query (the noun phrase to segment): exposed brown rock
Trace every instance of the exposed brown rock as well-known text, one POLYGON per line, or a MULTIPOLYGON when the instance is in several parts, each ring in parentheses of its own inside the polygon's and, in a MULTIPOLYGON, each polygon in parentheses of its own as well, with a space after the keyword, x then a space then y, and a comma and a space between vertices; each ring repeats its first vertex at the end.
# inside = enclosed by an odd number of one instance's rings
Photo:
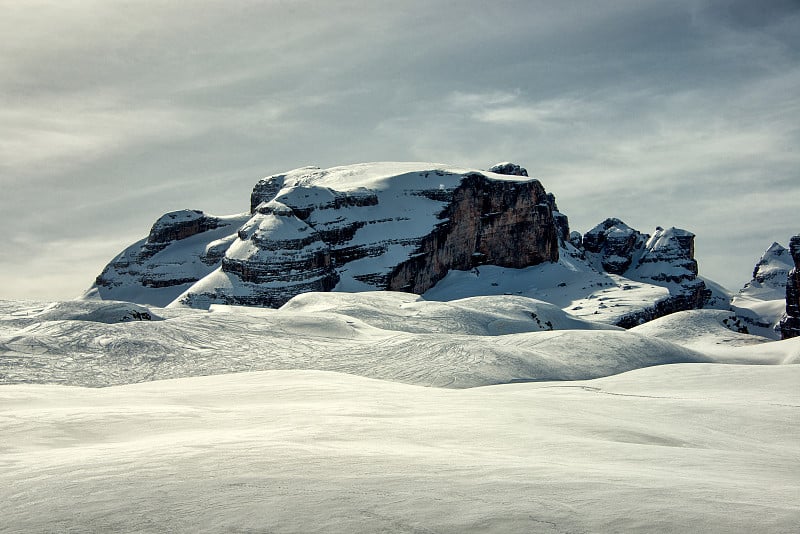
POLYGON ((507 267, 520 268, 558 259, 558 234, 544 188, 537 180, 525 182, 502 182, 490 181, 478 173, 466 176, 461 185, 454 191, 452 203, 440 214, 444 221, 429 235, 423 238, 414 256, 396 267, 387 280, 386 289, 423 293, 446 275, 450 269, 467 269, 480 264, 490 264, 507 267))

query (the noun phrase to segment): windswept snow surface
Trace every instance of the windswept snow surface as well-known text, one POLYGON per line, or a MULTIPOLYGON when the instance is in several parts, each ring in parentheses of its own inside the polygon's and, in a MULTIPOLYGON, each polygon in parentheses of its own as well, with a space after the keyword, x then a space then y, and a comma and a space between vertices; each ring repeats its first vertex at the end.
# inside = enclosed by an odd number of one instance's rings
POLYGON ((608 324, 614 324, 627 315, 652 307, 657 301, 668 298, 670 294, 667 288, 592 269, 585 261, 575 261, 562 248, 560 261, 519 269, 507 268, 490 265, 484 265, 468 271, 451 270, 442 280, 424 294, 425 299, 447 301, 475 295, 515 295, 538 299, 554 304, 577 318, 608 324))
POLYGON ((4 504, 0 530, 8 532, 481 532, 740 532, 790 533, 800 524, 800 388, 800 366, 749 366, 684 364, 655 367, 591 381, 512 384, 463 390, 428 388, 320 371, 277 371, 201 377, 95 389, 42 385, 11 385, 0 388, 0 500, 4 504))
POLYGON ((333 293, 322 296, 316 293, 298 295, 280 309, 285 312, 331 312, 349 316, 381 329, 420 333, 453 333, 489 336, 528 332, 556 330, 623 330, 617 327, 581 319, 566 313, 553 304, 529 298, 514 296, 489 296, 469 297, 447 302, 427 301, 415 294, 385 291, 366 293, 333 293))
POLYGON ((653 320, 631 329, 630 331, 646 336, 667 340, 676 344, 705 352, 718 349, 725 351, 735 347, 758 345, 772 341, 768 338, 749 334, 742 332, 748 325, 732 311, 708 309, 681 311, 653 320))
POLYGON ((7 383, 54 383, 89 386, 103 386, 179 377, 274 369, 306 369, 327 370, 421 385, 458 388, 531 380, 569 380, 593 378, 664 363, 710 361, 698 352, 669 342, 574 318, 551 304, 521 297, 477 297, 446 303, 425 301, 404 293, 381 292, 358 295, 318 293, 300 295, 278 310, 214 305, 210 312, 184 309, 156 309, 154 314, 166 320, 114 324, 74 318, 70 307, 85 307, 89 301, 60 304, 64 317, 48 315, 46 320, 39 320, 43 309, 53 309, 52 305, 29 306, 3 315, 0 324, 0 381, 7 383))
POLYGON ((0 468, 1 532, 794 532, 800 521, 800 365, 800 351, 800 338, 775 342, 738 332, 733 312, 706 310, 677 313, 629 331, 572 316, 555 305, 520 296, 481 296, 439 303, 404 293, 381 292, 365 294, 311 293, 298 296, 279 310, 214 305, 209 311, 153 308, 108 301, 0 302, 0 468))

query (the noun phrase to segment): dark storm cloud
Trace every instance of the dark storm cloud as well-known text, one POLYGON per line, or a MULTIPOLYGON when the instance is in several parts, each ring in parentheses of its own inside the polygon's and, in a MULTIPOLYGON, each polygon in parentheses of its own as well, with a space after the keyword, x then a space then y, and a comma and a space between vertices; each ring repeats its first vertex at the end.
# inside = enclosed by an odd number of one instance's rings
POLYGON ((647 232, 657 225, 686 227, 697 233, 701 272, 732 286, 744 282, 762 249, 799 231, 794 215, 800 191, 798 145, 800 66, 796 28, 800 26, 797 2, 484 2, 480 1, 338 2, 86 2, 70 3, 8 3, 0 20, 0 166, 2 223, 12 238, 9 252, 0 260, 0 272, 5 280, 28 280, 30 273, 45 272, 49 284, 7 284, 7 295, 70 296, 86 285, 117 250, 144 235, 154 219, 164 211, 190 207, 221 214, 244 211, 252 183, 265 174, 309 164, 325 166, 372 160, 425 160, 484 167, 500 160, 518 160, 542 180, 581 232, 608 216, 617 216, 647 232))

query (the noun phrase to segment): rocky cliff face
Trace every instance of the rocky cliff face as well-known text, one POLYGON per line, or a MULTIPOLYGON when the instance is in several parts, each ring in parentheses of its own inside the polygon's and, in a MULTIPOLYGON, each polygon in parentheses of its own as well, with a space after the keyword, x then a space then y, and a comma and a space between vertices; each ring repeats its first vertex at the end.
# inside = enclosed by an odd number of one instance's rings
POLYGON ((560 235, 569 230, 564 216, 558 226, 554 217, 555 199, 520 166, 508 163, 495 167, 496 172, 451 168, 427 164, 357 164, 329 169, 309 167, 261 179, 253 189, 250 200, 251 213, 245 219, 212 217, 190 209, 165 215, 154 226, 148 239, 129 248, 106 268, 94 289, 102 297, 140 301, 130 297, 142 289, 161 289, 157 305, 163 305, 168 294, 175 304, 204 308, 215 303, 278 307, 296 294, 311 291, 349 291, 389 289, 423 293, 453 269, 469 269, 482 263, 519 268, 558 260, 560 235), (190 275, 175 265, 181 262, 191 264, 190 275))
POLYGON ((639 232, 618 219, 609 218, 590 230, 580 239, 573 236, 571 242, 582 244, 586 259, 600 270, 634 280, 665 287, 669 290, 669 297, 658 300, 651 306, 622 317, 617 324, 626 328, 678 311, 703 307, 712 295, 703 281, 697 278, 698 268, 694 255, 694 233, 673 227, 666 230, 658 226, 652 236, 639 232))
POLYGON ((785 314, 786 307, 787 281, 790 272, 794 265, 790 252, 778 243, 774 242, 764 253, 754 267, 752 278, 739 292, 731 296, 729 307, 746 326, 749 333, 780 340, 780 323, 785 314))
POLYGON ((786 310, 785 315, 780 323, 781 337, 786 339, 800 336, 800 234, 794 236, 790 239, 789 248, 790 253, 793 260, 793 267, 789 272, 787 277, 786 292, 786 310))
POLYGON ((439 216, 442 220, 430 234, 421 239, 413 256, 395 267, 387 277, 386 288, 421 294, 431 288, 452 269, 467 270, 478 265, 488 264, 506 267, 520 268, 558 260, 558 232, 544 188, 538 181, 514 182, 489 180, 482 174, 472 173, 465 176, 460 185, 454 190, 449 202, 439 216))
POLYGON ((147 238, 132 245, 111 261, 97 278, 94 285, 88 293, 103 299, 127 301, 158 306, 166 306, 185 290, 218 267, 226 250, 236 237, 236 229, 247 220, 248 215, 238 215, 223 217, 215 217, 196 210, 180 210, 165 214, 154 223, 147 238))
POLYGON ((252 190, 249 213, 219 218, 190 209, 166 214, 154 224, 148 237, 125 250, 106 267, 89 293, 95 297, 149 304, 206 308, 214 303, 277 307, 298 294, 313 291, 344 291, 397 290, 423 294, 448 279, 473 278, 470 286, 451 293, 466 296, 481 294, 523 294, 555 302, 570 312, 591 315, 593 320, 631 326, 675 311, 703 306, 709 296, 703 282, 697 278, 693 233, 682 230, 657 228, 653 236, 641 233, 617 219, 608 219, 584 235, 570 231, 568 220, 538 180, 528 177, 525 169, 513 163, 497 164, 487 171, 414 163, 371 163, 325 169, 307 167, 261 179, 252 190), (499 272, 507 273, 503 278, 492 278, 499 272))

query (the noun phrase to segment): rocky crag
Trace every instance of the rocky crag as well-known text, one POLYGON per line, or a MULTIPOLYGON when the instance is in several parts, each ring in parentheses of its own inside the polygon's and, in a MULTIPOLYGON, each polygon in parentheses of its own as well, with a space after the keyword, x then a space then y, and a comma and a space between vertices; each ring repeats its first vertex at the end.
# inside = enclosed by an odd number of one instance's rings
POLYGON ((785 313, 786 305, 786 289, 789 272, 794 266, 790 251, 775 241, 763 254, 754 268, 751 280, 744 285, 742 289, 732 296, 730 300, 730 308, 747 328, 749 333, 773 339, 780 339, 780 322, 785 313))
POLYGON ((573 236, 570 241, 584 252, 585 257, 596 269, 637 281, 669 288, 669 296, 657 301, 652 305, 620 318, 616 324, 627 328, 677 311, 704 307, 712 295, 702 280, 698 278, 698 266, 694 256, 694 233, 673 227, 668 229, 657 227, 653 235, 644 234, 630 227, 618 219, 610 217, 579 238, 573 236))
POLYGON ((127 301, 164 307, 173 301, 175 297, 218 267, 226 251, 234 240, 236 229, 246 222, 249 216, 239 215, 224 217, 214 217, 197 210, 179 210, 162 215, 153 225, 148 237, 130 246, 110 262, 96 280, 88 295, 110 300, 127 301))
POLYGON ((788 274, 793 267, 793 261, 790 251, 778 243, 773 242, 756 264, 753 271, 752 278, 743 288, 740 292, 752 294, 756 293, 765 298, 774 294, 784 298, 788 274))
POLYGON ((780 323, 781 338, 786 339, 800 336, 800 234, 791 237, 789 245, 789 249, 793 262, 793 268, 788 272, 786 286, 786 309, 785 314, 780 323))
POLYGON ((313 291, 342 291, 395 290, 421 294, 429 290, 451 272, 467 271, 486 265, 517 269, 556 262, 563 254, 573 269, 594 273, 620 280, 619 289, 628 289, 627 279, 658 289, 659 297, 619 321, 626 327, 682 309, 701 307, 707 299, 707 289, 698 277, 693 247, 694 235, 681 229, 657 229, 653 236, 640 233, 616 219, 608 219, 584 235, 570 231, 568 218, 558 210, 555 197, 522 167, 512 163, 498 164, 485 171, 416 163, 372 163, 324 169, 307 167, 261 179, 252 190, 249 213, 219 218, 192 209, 168 213, 155 222, 147 238, 129 247, 106 267, 87 296, 149 304, 206 308, 215 303, 279 307, 297 294, 313 291))
POLYGON ((569 224, 563 215, 554 216, 555 197, 547 194, 541 183, 513 164, 498 165, 492 172, 419 164, 365 164, 329 169, 305 168, 264 178, 255 185, 251 197, 251 213, 222 219, 191 210, 167 214, 157 221, 147 239, 130 247, 111 263, 98 278, 92 293, 102 298, 131 300, 163 305, 169 301, 200 308, 216 303, 278 307, 296 294, 311 291, 350 291, 390 289, 422 293, 453 269, 467 269, 486 263, 516 268, 558 260, 560 235, 569 224))

